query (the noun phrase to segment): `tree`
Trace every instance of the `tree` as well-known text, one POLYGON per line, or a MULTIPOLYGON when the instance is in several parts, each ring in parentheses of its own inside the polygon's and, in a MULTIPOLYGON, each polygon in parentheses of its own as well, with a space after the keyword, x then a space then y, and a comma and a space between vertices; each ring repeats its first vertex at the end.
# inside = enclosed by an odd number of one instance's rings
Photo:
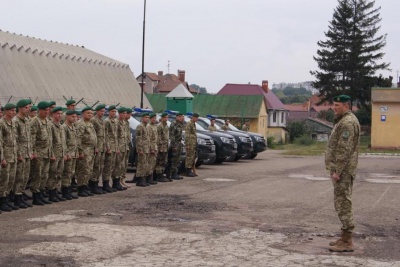
POLYGON ((293 142, 295 139, 305 135, 309 134, 310 131, 305 121, 288 121, 286 127, 287 128, 289 133, 290 143, 294 143, 293 142))
POLYGON ((192 84, 189 86, 195 89, 196 89, 199 94, 208 94, 207 89, 204 87, 202 87, 196 84, 192 84))
POLYGON ((329 101, 336 95, 341 94, 347 94, 355 101, 358 107, 366 106, 370 103, 371 93, 371 87, 376 86, 378 80, 374 75, 379 70, 387 70, 390 64, 379 62, 385 54, 381 51, 386 44, 386 34, 382 35, 378 35, 380 20, 380 8, 374 8, 375 1, 367 0, 338 0, 338 5, 334 11, 333 18, 329 23, 329 30, 325 32, 326 40, 317 43, 320 48, 314 58, 318 65, 319 70, 309 72, 317 79, 311 84, 319 90, 322 97, 322 102, 329 101))

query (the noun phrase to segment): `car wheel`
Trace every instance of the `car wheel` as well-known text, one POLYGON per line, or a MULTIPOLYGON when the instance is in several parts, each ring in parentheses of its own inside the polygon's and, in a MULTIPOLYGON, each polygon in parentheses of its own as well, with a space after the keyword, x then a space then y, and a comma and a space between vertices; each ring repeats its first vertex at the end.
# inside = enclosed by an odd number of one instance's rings
POLYGON ((258 154, 257 153, 255 154, 251 154, 250 159, 252 159, 256 158, 258 154))

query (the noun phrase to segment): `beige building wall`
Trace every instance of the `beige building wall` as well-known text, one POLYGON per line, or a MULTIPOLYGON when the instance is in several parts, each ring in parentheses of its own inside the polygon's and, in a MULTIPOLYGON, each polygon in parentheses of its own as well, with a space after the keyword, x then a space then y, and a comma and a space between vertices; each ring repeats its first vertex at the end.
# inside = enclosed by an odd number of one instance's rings
POLYGON ((400 90, 398 90, 391 92, 392 100, 397 100, 398 98, 399 102, 372 102, 372 114, 371 137, 371 149, 400 149, 400 90))
POLYGON ((269 127, 267 137, 273 137, 276 139, 273 141, 278 142, 287 143, 288 139, 287 141, 288 134, 287 132, 284 128, 278 127, 272 127, 274 128, 269 127))
POLYGON ((250 130, 248 131, 258 133, 265 137, 266 139, 268 130, 268 125, 267 121, 268 117, 267 115, 266 108, 264 101, 262 101, 262 106, 261 104, 260 112, 257 119, 251 119, 250 122, 250 130))

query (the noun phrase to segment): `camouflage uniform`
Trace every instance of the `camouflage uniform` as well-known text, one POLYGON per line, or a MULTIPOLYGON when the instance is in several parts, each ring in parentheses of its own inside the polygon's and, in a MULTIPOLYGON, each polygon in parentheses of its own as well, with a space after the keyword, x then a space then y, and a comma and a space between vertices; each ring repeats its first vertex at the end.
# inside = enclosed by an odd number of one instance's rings
POLYGON ((242 131, 247 131, 245 132, 249 131, 249 128, 245 123, 242 127, 242 131))
POLYGON ((157 137, 158 145, 158 150, 156 166, 156 173, 164 173, 164 171, 167 165, 168 159, 168 150, 169 134, 169 130, 166 122, 160 122, 160 123, 157 127, 158 139, 157 137))
POLYGON ((191 121, 187 123, 185 131, 185 140, 186 154, 185 167, 188 168, 193 168, 196 156, 196 148, 197 142, 196 127, 194 122, 191 121))
POLYGON ((67 157, 71 157, 71 159, 67 159, 64 163, 64 169, 62 175, 62 187, 68 187, 71 185, 72 177, 73 177, 75 173, 77 153, 77 132, 75 126, 73 125, 69 126, 65 122, 61 127, 64 132, 65 139, 66 145, 66 155, 67 157))
POLYGON ((22 159, 17 162, 17 166, 15 183, 13 189, 14 193, 18 195, 23 193, 29 179, 32 150, 32 145, 30 123, 30 119, 26 118, 20 118, 17 114, 13 119, 15 123, 17 134, 17 147, 18 145, 17 153, 17 157, 22 159))
POLYGON ((132 146, 132 138, 131 134, 129 121, 126 121, 125 127, 126 133, 126 154, 127 152, 125 159, 125 165, 123 169, 124 171, 120 174, 122 175, 121 178, 126 179, 126 173, 128 166, 129 159, 130 153, 132 146))
POLYGON ((348 232, 353 232, 354 227, 351 196, 352 194, 353 181, 355 178, 358 159, 358 151, 360 128, 359 122, 355 116, 350 110, 338 119, 332 131, 325 153, 325 161, 326 169, 331 173, 337 173, 341 179, 334 183, 334 199, 335 209, 338 214, 339 218, 342 223, 342 230, 348 232))
POLYGON ((100 177, 103 172, 104 163, 105 157, 105 124, 103 120, 103 119, 98 118, 98 116, 94 116, 91 120, 92 123, 95 129, 97 138, 97 146, 98 152, 95 156, 94 161, 93 174, 91 178, 90 179, 91 181, 98 182, 100 177))
POLYGON ((116 153, 118 150, 119 152, 118 147, 117 126, 117 122, 115 118, 114 119, 106 118, 105 121, 105 146, 106 150, 112 151, 109 155, 106 151, 105 158, 105 160, 103 172, 103 183, 110 180, 113 173, 115 169, 116 161, 116 153))
POLYGON ((56 124, 53 120, 51 124, 52 136, 52 151, 54 158, 55 156, 55 161, 50 162, 49 174, 49 178, 47 182, 47 190, 51 190, 55 189, 58 184, 60 183, 62 174, 64 167, 64 158, 66 150, 65 137, 64 132, 61 128, 61 124, 56 124))
POLYGON ((183 123, 175 120, 171 124, 169 130, 170 144, 172 152, 171 165, 171 173, 176 172, 178 172, 179 163, 180 161, 180 157, 182 146, 182 139, 183 123))
POLYGON ((93 173, 93 168, 95 152, 97 144, 97 140, 96 133, 95 129, 90 121, 86 122, 82 119, 78 121, 76 126, 77 128, 77 141, 78 153, 84 155, 83 159, 78 159, 77 162, 76 174, 78 186, 84 186, 88 185, 89 180, 93 173))
POLYGON ((146 125, 145 123, 141 122, 136 128, 136 150, 138 154, 137 157, 137 164, 136 177, 141 177, 142 178, 148 175, 148 157, 150 148, 149 141, 149 136, 147 132, 146 125), (142 153, 144 154, 139 154, 142 153))
POLYGON ((52 141, 51 122, 47 118, 43 120, 38 117, 34 117, 31 122, 31 129, 32 141, 33 153, 37 155, 37 158, 31 161, 32 174, 31 181, 31 189, 32 193, 37 193, 44 190, 48 179, 49 172, 50 158, 52 155, 52 141))
POLYGON ((208 127, 209 132, 210 131, 217 131, 217 129, 215 125, 211 126, 210 124, 208 127))
POLYGON ((16 128, 14 120, 8 121, 3 117, 0 120, 0 124, 1 146, 1 160, 5 160, 8 164, 4 167, 1 167, 0 174, 0 197, 4 197, 8 195, 13 188, 15 179, 16 172, 17 150, 17 143, 16 128))
POLYGON ((127 150, 126 135, 126 123, 128 123, 124 120, 119 120, 116 122, 117 126, 117 133, 118 145, 118 149, 120 153, 116 156, 116 159, 114 171, 112 175, 113 180, 114 179, 123 177, 126 171, 125 164, 127 154, 127 150))
POLYGON ((230 130, 228 125, 225 124, 221 126, 221 128, 223 131, 227 131, 230 130))
POLYGON ((148 171, 147 175, 152 175, 155 170, 157 160, 158 148, 157 143, 158 145, 158 140, 157 125, 156 123, 152 124, 150 121, 146 126, 149 138, 149 146, 148 171))

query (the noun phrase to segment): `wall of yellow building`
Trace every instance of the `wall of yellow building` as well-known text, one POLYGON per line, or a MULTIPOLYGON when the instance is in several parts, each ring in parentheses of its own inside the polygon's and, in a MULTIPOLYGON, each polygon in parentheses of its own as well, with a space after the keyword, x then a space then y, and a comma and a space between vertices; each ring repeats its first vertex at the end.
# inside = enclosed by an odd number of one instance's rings
MULTIPOLYGON (((400 103, 392 102, 372 102, 372 112, 371 135, 371 149, 400 149, 400 140, 399 136, 400 130, 400 103), (382 116, 386 116, 386 121, 382 121, 382 116)), ((400 90, 394 94, 393 99, 400 99, 400 90)))
POLYGON ((262 106, 261 104, 260 111, 258 117, 259 118, 251 119, 250 122, 250 130, 248 131, 258 133, 265 137, 266 139, 268 130, 268 124, 266 107, 264 101, 262 101, 262 106))
POLYGON ((267 137, 274 137, 276 143, 280 142, 287 143, 288 139, 288 133, 284 128, 280 127, 275 127, 271 128, 272 127, 268 128, 268 132, 267 137))

